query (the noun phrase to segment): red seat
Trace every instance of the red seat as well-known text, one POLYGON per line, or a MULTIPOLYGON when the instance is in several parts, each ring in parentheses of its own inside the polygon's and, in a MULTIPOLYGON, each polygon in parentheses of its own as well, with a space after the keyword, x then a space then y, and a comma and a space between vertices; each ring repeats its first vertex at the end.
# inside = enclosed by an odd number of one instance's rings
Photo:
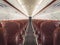
POLYGON ((41 45, 41 34, 39 34, 37 40, 39 45, 40 43, 41 45))
POLYGON ((20 25, 20 29, 22 33, 22 35, 25 34, 25 29, 26 31, 28 21, 24 22, 26 21, 18 21, 19 25, 20 25))
POLYGON ((38 35, 37 40, 39 45, 41 42, 41 32, 40 25, 42 24, 43 20, 34 20, 33 23, 34 28, 36 36, 37 35, 38 35))
POLYGON ((47 22, 43 22, 41 25, 41 39, 42 45, 53 45, 53 32, 56 28, 56 26, 54 22, 48 21, 47 22))
POLYGON ((55 29, 53 37, 54 41, 53 40, 54 44, 55 45, 60 45, 60 27, 56 29, 55 29))
POLYGON ((37 33, 40 32, 40 26, 43 21, 41 20, 35 20, 34 22, 33 20, 34 31, 35 29, 35 34, 39 34, 37 33), (37 32, 36 33, 36 31, 37 31, 37 32))
POLYGON ((16 34, 18 31, 19 33, 19 25, 17 23, 13 22, 6 22, 4 25, 4 27, 6 30, 8 34, 8 35, 12 35, 12 36, 16 34))
MULTIPOLYGON (((28 24, 26 22, 20 23, 16 21, 3 21, 1 26, 1 28, 3 24, 3 28, 4 28, 6 32, 6 36, 7 40, 6 38, 7 42, 7 45, 18 45, 19 43, 23 43, 23 38, 21 34, 21 30, 25 35, 25 31, 23 30, 24 26, 24 25, 28 24), (18 39, 17 37, 18 35, 18 39), (20 24, 20 25, 19 26, 19 24, 20 24), (17 34, 17 35, 16 36, 16 34, 17 34)), ((4 42, 3 41, 3 43, 4 43, 4 42)))
POLYGON ((6 45, 7 43, 5 32, 5 30, 1 28, 0 29, 0 45, 6 45))
POLYGON ((18 45, 21 44, 23 44, 23 39, 22 35, 18 34, 17 37, 18 35, 18 45))
POLYGON ((59 26, 60 28, 60 23, 59 26))
POLYGON ((7 45, 16 45, 16 40, 14 39, 16 39, 15 35, 17 35, 15 34, 19 32, 19 25, 18 24, 14 22, 3 22, 5 23, 4 26, 5 29, 7 33, 7 45))
POLYGON ((2 28, 2 24, 0 22, 0 28, 2 28))

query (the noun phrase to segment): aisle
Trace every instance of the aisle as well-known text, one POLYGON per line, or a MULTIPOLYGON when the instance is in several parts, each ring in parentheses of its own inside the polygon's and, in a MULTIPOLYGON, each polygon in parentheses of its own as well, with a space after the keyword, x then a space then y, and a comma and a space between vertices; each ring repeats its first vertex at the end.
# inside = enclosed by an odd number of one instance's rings
POLYGON ((36 45, 36 41, 33 30, 31 23, 31 19, 29 19, 29 25, 26 33, 24 45, 36 45))

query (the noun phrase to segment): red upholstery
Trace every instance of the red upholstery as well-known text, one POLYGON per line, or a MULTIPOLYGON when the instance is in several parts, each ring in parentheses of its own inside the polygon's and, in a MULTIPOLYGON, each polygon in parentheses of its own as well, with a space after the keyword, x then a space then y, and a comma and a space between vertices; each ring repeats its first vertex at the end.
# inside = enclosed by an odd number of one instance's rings
POLYGON ((2 24, 0 22, 0 28, 2 28, 2 24))
POLYGON ((40 43, 41 45, 41 34, 39 34, 37 40, 39 45, 40 43))
POLYGON ((18 22, 20 25, 20 29, 25 28, 26 24, 27 26, 28 21, 20 21, 18 22))
POLYGON ((35 32, 35 34, 39 34, 37 33, 40 32, 40 26, 43 21, 42 20, 38 21, 40 20, 34 20, 33 23, 34 28, 35 32))
POLYGON ((18 45, 23 43, 23 39, 22 35, 18 34, 17 37, 18 35, 18 45))
POLYGON ((20 43, 23 43, 23 37, 22 37, 21 32, 23 32, 23 34, 25 34, 25 31, 23 30, 24 26, 27 24, 27 22, 21 22, 21 21, 20 22, 17 22, 17 21, 4 21, 4 22, 2 22, 3 28, 6 30, 6 33, 7 33, 7 45, 17 45, 18 44, 18 42, 20 43), (18 37, 18 41, 16 42, 16 33, 18 37), (17 33, 19 33, 17 34, 17 33), (20 34, 18 35, 18 34, 20 34), (19 36, 20 35, 20 36, 19 36))
POLYGON ((6 30, 9 36, 12 35, 12 36, 16 34, 18 31, 19 33, 19 25, 17 23, 13 22, 6 22, 4 26, 4 27, 6 30))
POLYGON ((38 35, 37 40, 39 45, 40 43, 41 45, 41 32, 40 25, 45 21, 41 20, 33 20, 33 25, 35 32, 36 35, 38 35))
POLYGON ((1 27, 0 30, 0 45, 6 45, 7 43, 6 37, 5 34, 5 29, 4 31, 1 27))
POLYGON ((53 32, 56 28, 55 23, 50 21, 46 22, 43 22, 41 25, 41 39, 42 45, 53 45, 53 32))
POLYGON ((60 24, 57 26, 60 27, 60 24))
MULTIPOLYGON (((23 43, 23 37, 21 36, 26 33, 25 32, 28 22, 27 20, 21 20, 21 21, 6 21, 6 22, 4 21, 4 22, 2 22, 2 24, 0 23, 0 45, 18 45, 23 43), (21 35, 21 32, 22 32, 22 35, 21 35), (3 30, 2 28, 4 28, 3 30), (3 27, 2 27, 3 24, 3 27)), ((54 42, 54 45, 60 45, 59 42, 60 42, 60 36, 59 35, 60 35, 60 31, 59 31, 60 29, 56 29, 56 31, 54 31, 56 27, 56 26, 59 26, 59 25, 57 25, 57 22, 56 22, 56 25, 54 21, 43 21, 43 20, 39 21, 39 20, 33 21, 33 25, 35 30, 35 34, 37 34, 38 36, 37 40, 38 40, 38 44, 41 44, 42 43, 42 45, 53 45, 53 42, 54 42), (54 31, 54 37, 53 37, 53 31, 54 31), (53 41, 54 38, 54 41, 53 41), (55 34, 57 34, 55 35, 55 34), (57 36, 56 36, 57 35, 57 36)))
POLYGON ((34 28, 37 28, 35 35, 37 32, 38 38, 37 37, 38 43, 41 43, 41 32, 40 25, 41 25, 43 21, 39 21, 36 23, 36 27, 34 28))
POLYGON ((29 20, 25 20, 23 21, 18 21, 19 25, 20 25, 20 29, 22 33, 22 35, 24 35, 27 27, 28 21, 29 20))
POLYGON ((56 29, 55 28, 53 39, 54 39, 53 43, 54 41, 54 45, 60 45, 60 27, 56 29))
POLYGON ((23 20, 25 21, 20 20, 22 21, 2 21, 0 24, 0 28, 4 28, 4 29, 6 32, 6 36, 5 34, 6 37, 4 37, 4 35, 5 33, 3 33, 3 29, 1 29, 0 30, 1 30, 0 33, 0 37, 1 41, 0 39, 0 45, 19 45, 21 43, 23 43, 23 38, 21 34, 22 31, 24 35, 25 34, 25 30, 27 26, 28 22, 28 20, 23 20), (6 40, 6 41, 5 42, 5 40, 6 40), (5 43, 6 43, 7 44, 5 44, 5 43))
POLYGON ((4 27, 7 33, 7 45, 16 45, 16 43, 15 38, 16 40, 15 34, 19 32, 19 25, 17 23, 13 22, 9 21, 11 22, 5 22, 4 27))

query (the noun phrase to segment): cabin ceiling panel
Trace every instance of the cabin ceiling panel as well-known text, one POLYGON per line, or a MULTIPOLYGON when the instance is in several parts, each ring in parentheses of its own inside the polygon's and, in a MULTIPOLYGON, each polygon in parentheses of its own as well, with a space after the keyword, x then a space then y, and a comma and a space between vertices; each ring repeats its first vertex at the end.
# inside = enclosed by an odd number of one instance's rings
POLYGON ((50 13, 59 12, 60 10, 60 0, 56 0, 53 4, 46 8, 44 11, 40 12, 40 14, 44 14, 43 13, 45 14, 50 13))
POLYGON ((56 0, 56 1, 44 10, 37 15, 32 18, 35 19, 42 19, 45 20, 43 19, 48 20, 60 20, 60 0, 56 0))
POLYGON ((43 1, 39 4, 37 4, 37 6, 34 12, 33 11, 33 15, 37 15, 40 11, 45 10, 43 9, 51 5, 51 3, 55 0, 41 0, 43 1))
MULTIPOLYGON (((41 12, 38 14, 37 13, 37 17, 39 15, 47 15, 54 14, 60 12, 60 0, 57 0, 49 6, 41 12)), ((18 14, 22 16, 24 14, 18 13, 20 12, 16 10, 8 4, 2 0, 0 0, 0 10, 1 8, 0 14, 4 13, 8 15, 14 15, 18 15, 18 14), (8 12, 8 13, 7 14, 7 12, 8 12)), ((45 7, 47 5, 53 1, 54 0, 41 0, 43 1, 39 4, 38 2, 36 7, 35 10, 34 14, 33 12, 33 17, 34 15, 35 14, 45 7)), ((18 2, 17 0, 7 0, 7 1, 20 10, 24 13, 27 14, 26 10, 24 10, 18 2)), ((19 16, 17 16, 17 17, 18 17, 19 16)), ((54 19, 55 19, 55 18, 54 17, 54 19)))
MULTIPOLYGON (((42 9, 47 5, 53 1, 54 0, 39 0, 39 2, 37 4, 34 9, 33 13, 31 14, 33 15, 40 11, 42 9)), ((20 5, 17 0, 5 0, 7 1, 13 5, 20 10, 27 15, 28 15, 26 9, 25 9, 21 6, 24 4, 20 5)), ((32 5, 34 4, 32 3, 31 3, 32 5)), ((29 4, 28 3, 28 5, 29 5, 29 4)), ((31 9, 30 8, 30 10, 31 10, 31 9)), ((38 0, 37 0, 37 1, 38 1, 38 0)))
POLYGON ((7 2, 13 5, 17 10, 22 11, 19 13, 23 12, 21 13, 25 13, 23 14, 28 16, 27 13, 27 11, 19 4, 17 0, 5 0, 5 2, 7 2))
POLYGON ((2 0, 0 0, 0 21, 3 20, 15 20, 20 19, 18 20, 23 19, 27 19, 29 18, 25 16, 12 7, 8 4, 2 0))
POLYGON ((47 14, 43 14, 37 15, 34 17, 33 18, 33 19, 44 20, 60 20, 60 12, 54 12, 56 13, 47 14))

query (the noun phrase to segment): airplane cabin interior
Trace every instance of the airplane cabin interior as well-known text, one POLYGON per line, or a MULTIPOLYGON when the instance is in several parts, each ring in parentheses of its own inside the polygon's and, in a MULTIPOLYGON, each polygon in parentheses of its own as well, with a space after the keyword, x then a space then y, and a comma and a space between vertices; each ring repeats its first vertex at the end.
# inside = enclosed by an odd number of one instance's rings
POLYGON ((60 0, 0 0, 0 45, 60 45, 60 0))

